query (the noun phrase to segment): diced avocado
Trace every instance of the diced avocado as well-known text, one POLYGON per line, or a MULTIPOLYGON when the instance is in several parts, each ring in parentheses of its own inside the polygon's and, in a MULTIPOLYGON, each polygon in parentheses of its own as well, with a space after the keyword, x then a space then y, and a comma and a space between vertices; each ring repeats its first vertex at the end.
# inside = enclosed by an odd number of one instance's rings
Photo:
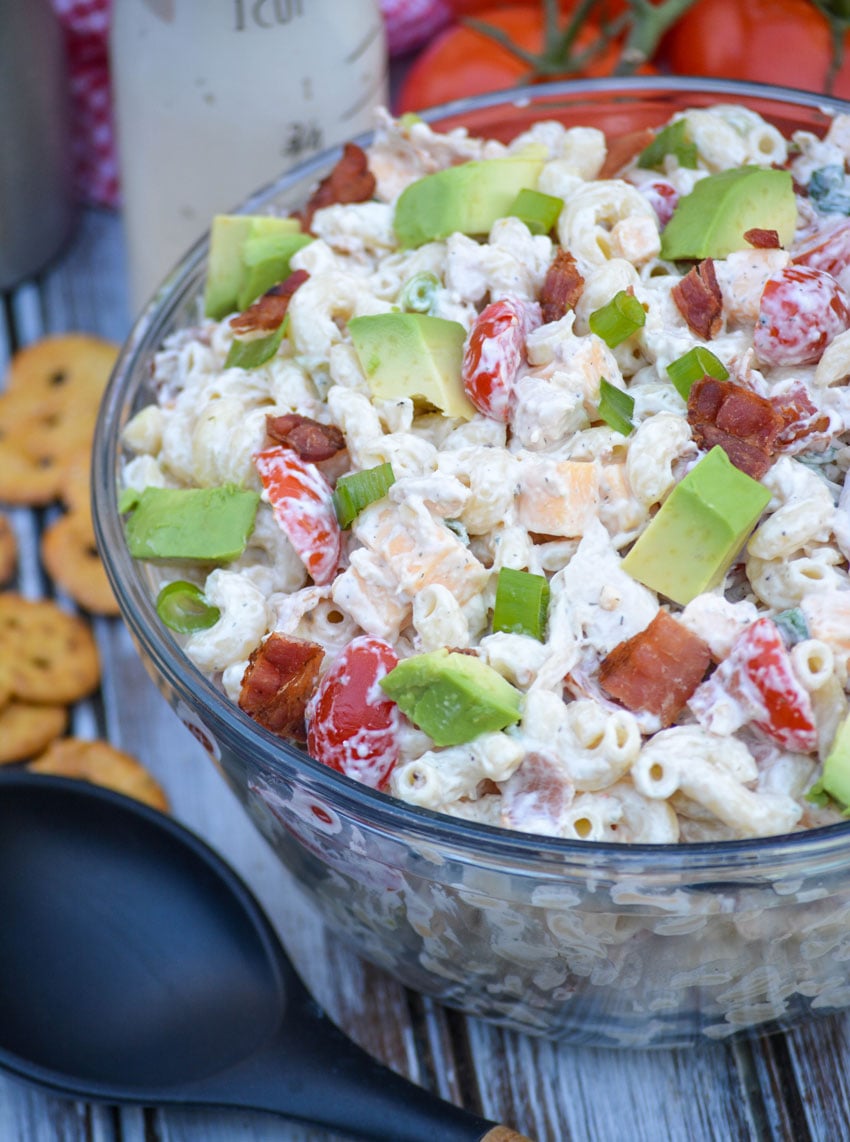
POLYGON ((839 727, 823 765, 822 775, 817 785, 818 791, 824 791, 833 799, 845 807, 850 807, 850 715, 847 715, 839 727))
POLYGON ((244 246, 249 239, 264 237, 274 234, 289 234, 298 233, 299 225, 296 219, 261 215, 230 215, 222 214, 214 217, 211 229, 210 245, 204 303, 204 314, 218 321, 238 308, 238 299, 245 277, 244 246))
POLYGON ((464 327, 459 323, 419 313, 390 312, 353 318, 347 323, 354 348, 372 393, 382 399, 412 397, 439 409, 447 416, 469 419, 475 415, 475 409, 465 395, 461 375, 465 337, 464 327))
POLYGON ((747 538, 770 499, 768 489, 732 464, 721 447, 716 446, 678 483, 622 562, 623 569, 649 588, 682 605, 719 583, 747 538))
POLYGON ((397 199, 394 221, 396 235, 402 247, 415 248, 429 241, 443 239, 456 232, 472 236, 488 234, 495 220, 508 215, 519 191, 525 188, 536 189, 538 179, 544 164, 544 155, 535 148, 511 157, 467 162, 427 175, 408 186, 397 199))
POLYGON ((522 694, 492 668, 475 656, 443 648, 403 660, 380 681, 380 685, 412 722, 430 736, 439 747, 466 743, 484 733, 498 731, 518 721, 521 713, 522 694))
POLYGON ((691 192, 680 199, 661 236, 661 257, 672 260, 683 259, 722 258, 734 251, 747 249, 751 246, 744 237, 746 231, 755 228, 777 231, 781 246, 787 246, 793 238, 797 222, 797 208, 790 171, 750 165, 720 172, 697 181, 691 192))
POLYGON ((247 309, 249 305, 273 286, 287 278, 290 272, 290 259, 299 249, 313 241, 310 235, 299 233, 283 233, 249 237, 245 242, 243 252, 244 273, 237 299, 237 308, 241 311, 247 309))
POLYGON ((174 489, 149 486, 145 488, 126 524, 126 536, 130 555, 142 559, 190 559, 218 562, 230 561, 241 554, 252 531, 260 498, 258 493, 231 484, 217 487, 174 489))

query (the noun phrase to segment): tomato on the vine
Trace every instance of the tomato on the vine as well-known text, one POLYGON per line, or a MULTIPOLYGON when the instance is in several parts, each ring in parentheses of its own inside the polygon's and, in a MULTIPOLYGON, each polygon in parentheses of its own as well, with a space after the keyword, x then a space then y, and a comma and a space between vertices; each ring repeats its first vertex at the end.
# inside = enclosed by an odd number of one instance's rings
MULTIPOLYGON (((697 0, 696 4, 682 15, 666 35, 657 58, 674 73, 728 78, 789 85, 816 92, 826 92, 833 51, 829 21, 811 0, 697 0)), ((850 36, 849 32, 844 38, 844 60, 831 89, 832 94, 845 98, 850 97, 850 36)))
MULTIPOLYGON (((522 82, 555 77, 535 70, 529 63, 486 34, 462 23, 456 23, 443 30, 414 60, 402 84, 396 109, 399 114, 415 111, 460 98, 509 88, 522 82)), ((537 56, 543 52, 545 44, 545 19, 542 4, 517 4, 478 8, 470 15, 500 31, 522 50, 537 56)), ((611 74, 620 61, 621 45, 616 39, 607 42, 574 74, 601 76, 611 74)), ((599 11, 582 25, 574 45, 574 53, 582 53, 602 38, 599 11)), ((652 73, 656 70, 648 64, 638 69, 641 73, 652 73)), ((562 10, 574 9, 578 0, 571 0, 562 10)))

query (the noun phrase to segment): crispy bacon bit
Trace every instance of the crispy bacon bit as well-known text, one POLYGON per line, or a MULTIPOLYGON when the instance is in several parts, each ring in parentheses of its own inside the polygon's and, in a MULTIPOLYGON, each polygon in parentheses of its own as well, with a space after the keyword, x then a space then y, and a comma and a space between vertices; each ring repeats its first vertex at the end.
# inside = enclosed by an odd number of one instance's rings
POLYGON ((346 448, 345 438, 341 430, 336 426, 321 423, 311 418, 294 413, 276 416, 266 416, 266 431, 271 440, 294 449, 302 459, 314 462, 325 461, 346 448))
POLYGON ((782 418, 783 426, 776 439, 776 450, 794 453, 810 448, 825 447, 829 440, 831 425, 830 416, 820 413, 810 398, 805 386, 802 382, 798 382, 783 395, 770 397, 771 402, 782 418))
POLYGON ((259 298, 242 313, 231 319, 230 324, 234 332, 240 334, 255 332, 271 333, 279 327, 285 316, 292 296, 299 287, 310 277, 305 270, 295 270, 284 281, 274 286, 259 298))
POLYGON ((369 169, 367 156, 364 150, 351 142, 345 144, 342 156, 330 173, 320 184, 298 216, 303 230, 309 232, 316 211, 331 205, 365 202, 373 197, 376 184, 375 178, 369 169))
POLYGON ((319 671, 324 655, 322 647, 314 643, 274 632, 251 653, 243 678, 238 703, 240 707, 262 726, 281 737, 302 743, 306 742, 305 712, 309 700, 316 688, 319 671))
POLYGON ((613 135, 606 138, 606 157, 597 177, 601 179, 609 179, 615 177, 630 161, 651 144, 655 137, 655 132, 651 128, 647 127, 617 135, 613 135))
POLYGON ((755 248, 766 249, 777 249, 781 248, 778 231, 771 229, 752 228, 744 232, 743 237, 749 244, 755 248))
POLYGON ((602 660, 599 672, 599 681, 604 691, 631 711, 646 711, 658 715, 664 727, 671 724, 701 681, 710 663, 710 650, 706 643, 663 610, 659 611, 645 629, 617 646, 602 660))
POLYGON ((559 320, 569 309, 574 309, 581 295, 584 285, 584 279, 578 269, 574 256, 568 250, 558 249, 545 277, 540 296, 543 324, 559 320))
POLYGON ((722 447, 734 465, 755 479, 760 479, 770 467, 772 454, 776 451, 776 442, 783 425, 782 415, 770 401, 730 381, 722 382, 706 376, 692 386, 688 401, 688 418, 696 445, 706 450, 717 445, 722 447))
POLYGON ((722 321, 722 295, 716 276, 713 259, 707 258, 691 269, 672 290, 672 298, 691 330, 704 340, 709 340, 719 332, 722 321))
POLYGON ((518 768, 497 792, 501 792, 501 824, 510 828, 553 836, 559 835, 563 815, 574 799, 574 789, 564 763, 552 753, 541 749, 529 751, 518 768))

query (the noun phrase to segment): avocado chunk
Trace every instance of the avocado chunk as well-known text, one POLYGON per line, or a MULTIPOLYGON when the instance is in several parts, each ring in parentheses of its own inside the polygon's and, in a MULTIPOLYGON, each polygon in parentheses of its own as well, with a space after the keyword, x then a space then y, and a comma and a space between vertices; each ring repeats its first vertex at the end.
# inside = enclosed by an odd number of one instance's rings
POLYGON ((716 446, 677 484, 622 562, 623 569, 647 587, 682 605, 720 582, 770 500, 770 492, 760 483, 734 466, 720 446, 716 446))
POLYGON ((348 325, 354 349, 373 395, 383 399, 409 397, 439 409, 447 416, 471 419, 475 414, 475 408, 465 395, 461 374, 466 331, 460 323, 420 313, 392 312, 352 318, 348 325))
POLYGON ((850 807, 850 715, 847 715, 839 727, 823 765, 822 775, 816 787, 818 792, 824 792, 844 807, 850 807))
POLYGON ((204 303, 205 315, 217 321, 239 308, 239 297, 244 288, 248 268, 245 262, 245 248, 249 241, 299 233, 299 225, 296 219, 261 215, 216 215, 212 224, 204 303))
POLYGON ((488 234, 495 221, 509 214, 519 192, 524 188, 535 189, 544 163, 544 155, 535 147, 511 157, 486 160, 474 160, 427 175, 408 186, 397 199, 393 224, 399 243, 406 248, 414 248, 430 241, 443 239, 456 232, 472 236, 488 234))
POLYGON ((431 737, 438 746, 450 746, 470 741, 484 733, 498 731, 518 721, 521 713, 522 694, 492 668, 475 656, 442 648, 435 651, 401 660, 379 683, 382 688, 413 723, 431 737))
POLYGON ((230 484, 216 487, 174 489, 149 486, 143 490, 126 524, 126 537, 130 554, 139 559, 188 559, 226 563, 240 555, 253 528, 260 497, 258 493, 230 484))
POLYGON ((787 246, 793 238, 797 221, 797 208, 790 171, 750 165, 721 172, 699 180, 689 194, 680 199, 661 236, 661 257, 671 260, 685 259, 722 258, 734 251, 752 248, 743 235, 752 228, 776 230, 781 246, 787 246))
POLYGON ((243 279, 237 298, 237 308, 241 311, 246 309, 258 298, 275 285, 285 280, 290 274, 290 259, 295 253, 313 240, 310 235, 299 233, 282 233, 249 237, 245 242, 243 252, 243 279))

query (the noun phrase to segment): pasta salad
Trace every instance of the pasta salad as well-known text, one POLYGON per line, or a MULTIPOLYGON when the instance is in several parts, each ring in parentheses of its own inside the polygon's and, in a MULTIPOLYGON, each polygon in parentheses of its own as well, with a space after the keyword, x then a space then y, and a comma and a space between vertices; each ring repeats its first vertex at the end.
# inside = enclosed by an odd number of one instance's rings
POLYGON ((625 148, 598 130, 541 121, 508 144, 384 114, 367 153, 352 145, 287 231, 268 237, 259 218, 238 224, 239 288, 165 343, 152 364, 156 399, 126 425, 122 501, 131 553, 158 565, 160 617, 180 635, 187 656, 258 722, 340 772, 414 805, 508 829, 573 839, 663 844, 767 836, 839 821, 844 810, 842 757, 850 751, 846 678, 850 653, 850 182, 850 117, 836 116, 823 139, 801 131, 789 138, 754 112, 733 104, 687 110, 625 148))

